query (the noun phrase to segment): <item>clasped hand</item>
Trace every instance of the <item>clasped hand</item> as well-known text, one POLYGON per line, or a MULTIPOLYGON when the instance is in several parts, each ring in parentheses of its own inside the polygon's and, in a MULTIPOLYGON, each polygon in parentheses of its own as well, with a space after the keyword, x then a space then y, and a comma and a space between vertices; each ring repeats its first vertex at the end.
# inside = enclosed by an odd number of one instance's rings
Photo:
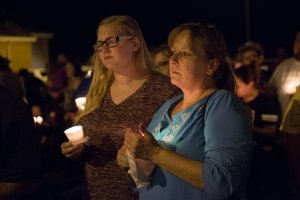
POLYGON ((155 156, 162 148, 157 142, 151 133, 148 132, 143 125, 144 124, 140 124, 139 127, 139 133, 133 132, 133 130, 129 128, 126 129, 125 140, 125 145, 128 151, 136 158, 144 159, 145 160, 149 160, 153 161, 155 156))

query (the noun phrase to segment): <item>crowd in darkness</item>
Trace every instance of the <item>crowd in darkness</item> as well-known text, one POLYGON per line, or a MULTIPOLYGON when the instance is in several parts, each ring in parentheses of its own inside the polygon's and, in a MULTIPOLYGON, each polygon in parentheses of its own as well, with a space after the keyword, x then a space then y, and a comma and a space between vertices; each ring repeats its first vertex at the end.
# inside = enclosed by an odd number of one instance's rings
MULTIPOLYGON (((22 100, 24 102, 34 118, 39 117, 42 121, 35 120, 34 129, 27 130, 35 133, 27 133, 29 138, 32 138, 31 134, 35 134, 38 138, 39 147, 39 151, 41 158, 42 170, 40 174, 43 178, 42 187, 39 188, 39 194, 36 199, 61 199, 65 197, 70 199, 77 198, 76 186, 80 190, 82 174, 82 166, 79 161, 75 163, 65 158, 61 153, 59 145, 67 139, 63 131, 73 125, 77 109, 74 99, 77 97, 85 96, 89 86, 90 78, 85 76, 80 64, 70 60, 65 54, 59 54, 54 62, 49 63, 45 66, 48 79, 44 82, 36 77, 26 69, 22 69, 17 73, 13 73, 10 68, 8 59, 0 57, 0 80, 1 86, 10 92, 12 96, 22 100)), ((18 110, 13 109, 9 112, 10 118, 14 114, 19 115, 18 110)), ((5 134, 5 126, 1 124, 2 133, 5 134)), ((5 100, 0 102, 5 107, 5 100)), ((5 121, 2 117, 1 123, 5 121)), ((39 170, 33 173, 39 173, 39 170)))

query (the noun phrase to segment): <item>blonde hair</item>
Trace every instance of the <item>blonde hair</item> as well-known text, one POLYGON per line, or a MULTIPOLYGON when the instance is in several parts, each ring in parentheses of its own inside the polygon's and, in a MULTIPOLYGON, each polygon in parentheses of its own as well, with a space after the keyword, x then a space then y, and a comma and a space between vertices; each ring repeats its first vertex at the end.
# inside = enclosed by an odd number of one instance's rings
MULTIPOLYGON (((140 29, 136 21, 132 17, 128 16, 112 16, 105 18, 100 22, 98 27, 97 32, 102 25, 115 24, 117 29, 123 33, 119 34, 130 35, 137 37, 141 45, 139 49, 136 53, 136 61, 137 71, 142 74, 149 74, 154 70, 154 65, 150 54, 147 46, 140 29)), ((86 97, 86 102, 85 109, 79 113, 76 119, 76 124, 84 116, 90 113, 99 108, 104 98, 108 88, 114 79, 114 75, 113 71, 107 69, 101 61, 99 57, 95 51, 93 62, 93 76, 90 88, 86 97)))

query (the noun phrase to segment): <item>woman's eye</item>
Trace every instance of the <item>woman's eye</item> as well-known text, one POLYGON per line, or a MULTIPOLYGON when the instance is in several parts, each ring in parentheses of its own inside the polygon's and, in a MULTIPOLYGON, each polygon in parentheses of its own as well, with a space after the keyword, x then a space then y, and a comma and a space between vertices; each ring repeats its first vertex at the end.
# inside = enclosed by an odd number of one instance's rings
POLYGON ((179 52, 171 51, 171 55, 170 59, 180 60, 181 59, 187 59, 193 55, 194 54, 188 53, 190 52, 183 51, 179 52))
POLYGON ((184 57, 188 57, 190 54, 187 52, 178 52, 178 57, 181 57, 179 58, 184 57))

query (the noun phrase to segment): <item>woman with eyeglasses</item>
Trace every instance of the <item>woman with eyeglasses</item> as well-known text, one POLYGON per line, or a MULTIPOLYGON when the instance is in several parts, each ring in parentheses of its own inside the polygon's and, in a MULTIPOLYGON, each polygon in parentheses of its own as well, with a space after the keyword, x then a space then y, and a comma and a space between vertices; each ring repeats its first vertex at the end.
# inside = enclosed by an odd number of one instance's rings
POLYGON ((137 195, 130 187, 131 180, 126 171, 118 166, 116 161, 117 151, 123 144, 126 126, 136 130, 140 121, 148 124, 156 110, 168 99, 178 94, 178 89, 171 84, 168 77, 152 71, 154 66, 149 52, 137 22, 132 18, 128 16, 112 16, 104 19, 100 22, 97 31, 97 41, 95 48, 96 57, 93 68, 93 79, 87 97, 85 108, 79 115, 76 124, 83 126, 84 135, 90 137, 88 144, 73 145, 69 142, 66 142, 61 145, 62 152, 66 157, 75 159, 82 157, 85 163, 86 192, 84 192, 84 199, 104 200, 109 199, 124 200, 137 199, 137 195))
MULTIPOLYGON (((187 23, 177 27, 169 34, 168 41, 172 54, 169 61, 171 82, 182 90, 182 94, 167 101, 154 115, 147 129, 140 128, 138 132, 128 129, 125 136, 124 147, 136 158, 147 160, 156 165, 150 177, 151 183, 140 189, 140 199, 145 200, 159 199, 164 200, 179 200, 186 199, 190 200, 219 199, 245 199, 244 191, 247 180, 252 149, 252 142, 250 122, 247 111, 235 93, 235 80, 231 69, 225 58, 225 44, 221 35, 214 27, 195 23, 187 23)), ((119 166, 126 166, 126 157, 123 152, 119 150, 118 160, 119 166)))

